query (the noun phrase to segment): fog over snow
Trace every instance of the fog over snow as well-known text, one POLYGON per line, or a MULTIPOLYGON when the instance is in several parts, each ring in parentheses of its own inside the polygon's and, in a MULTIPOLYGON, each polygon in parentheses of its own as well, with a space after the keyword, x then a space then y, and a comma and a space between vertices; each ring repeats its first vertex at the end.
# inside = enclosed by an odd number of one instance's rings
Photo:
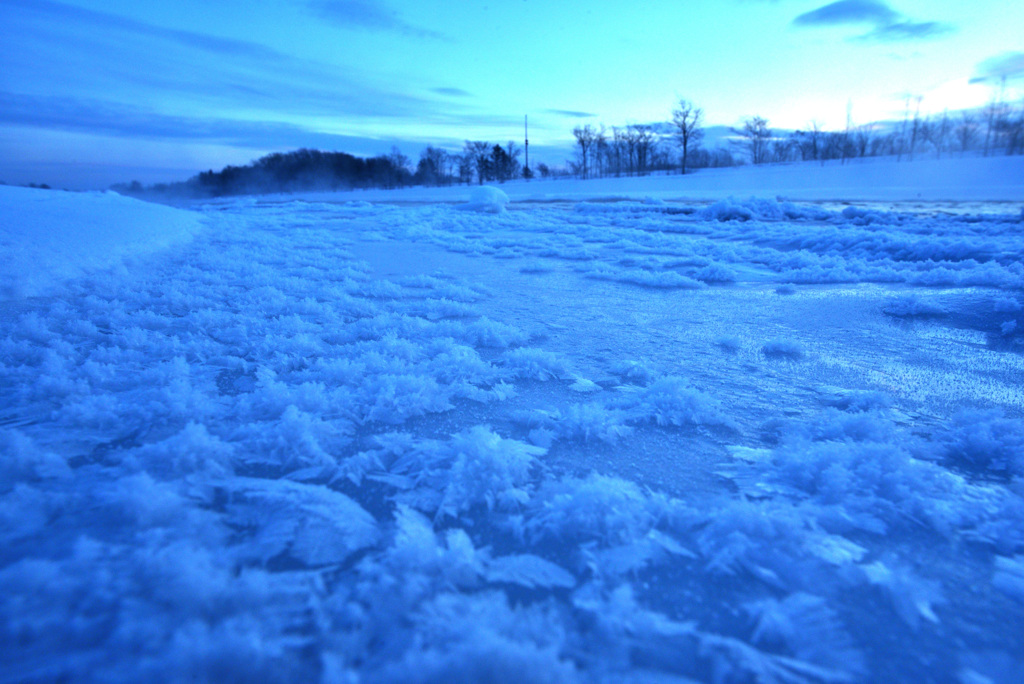
POLYGON ((933 163, 751 168, 679 177, 211 200, 173 209, 111 194, 0 189, 0 681, 649 682, 1021 682, 1024 663, 1024 159, 958 160, 959 177, 933 163))

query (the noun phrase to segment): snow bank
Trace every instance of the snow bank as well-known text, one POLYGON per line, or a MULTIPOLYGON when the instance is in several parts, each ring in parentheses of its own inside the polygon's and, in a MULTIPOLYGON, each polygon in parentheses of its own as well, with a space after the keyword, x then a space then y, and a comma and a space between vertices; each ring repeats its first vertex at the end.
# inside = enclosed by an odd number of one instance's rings
POLYGON ((473 189, 470 193, 470 197, 468 203, 459 208, 467 210, 488 213, 503 213, 509 201, 508 195, 501 190, 492 186, 480 186, 473 189))
POLYGON ((45 294, 57 282, 116 265, 125 257, 146 253, 186 239, 200 227, 200 218, 198 214, 128 198, 112 193, 73 193, 4 186, 0 186, 0 243, 4 256, 0 269, 0 300, 45 294))

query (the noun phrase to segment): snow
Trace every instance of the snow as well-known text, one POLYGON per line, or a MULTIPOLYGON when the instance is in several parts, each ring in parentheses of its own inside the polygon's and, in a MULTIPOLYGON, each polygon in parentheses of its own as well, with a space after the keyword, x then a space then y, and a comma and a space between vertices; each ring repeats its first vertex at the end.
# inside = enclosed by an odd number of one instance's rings
POLYGON ((6 263, 0 274, 0 300, 39 295, 51 290, 56 283, 97 270, 123 264, 127 258, 169 246, 186 240, 200 228, 200 218, 194 214, 123 197, 114 193, 72 193, 6 186, 0 186, 0 242, 6 263))
POLYGON ((679 201, 689 177, 622 180, 622 201, 607 201, 611 182, 563 183, 573 202, 521 201, 543 183, 511 184, 465 203, 473 188, 398 191, 378 205, 339 196, 222 199, 175 209, 113 196, 2 188, 5 299, 0 308, 0 636, 5 680, 514 681, 1017 681, 1024 668, 1024 324, 1024 226, 1010 160, 974 160, 960 177, 942 177, 943 164, 826 167, 815 200, 833 199, 833 188, 903 172, 942 204, 896 202, 892 184, 872 190, 889 203, 806 204, 772 191, 711 196, 747 184, 757 169, 739 170, 700 202, 679 201), (948 211, 958 197, 986 203, 948 211))
POLYGON ((472 211, 491 213, 500 213, 504 212, 510 198, 501 189, 490 186, 479 186, 470 191, 469 201, 463 208, 472 211))

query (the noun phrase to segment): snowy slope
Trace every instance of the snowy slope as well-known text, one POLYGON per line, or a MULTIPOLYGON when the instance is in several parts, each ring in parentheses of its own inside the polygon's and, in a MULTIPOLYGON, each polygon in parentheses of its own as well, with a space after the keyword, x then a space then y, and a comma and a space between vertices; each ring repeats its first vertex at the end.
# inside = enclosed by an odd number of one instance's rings
MULTIPOLYGON (((134 268, 90 270, 89 276, 49 284, 52 297, 18 299, 17 314, 0 317, 0 677, 2 681, 687 682, 1021 681, 1024 629, 1024 228, 1018 208, 965 215, 852 206, 839 210, 767 199, 692 204, 652 200, 516 206, 514 185, 498 191, 461 192, 461 204, 375 205, 333 195, 327 203, 239 198, 199 207, 207 228, 174 249, 152 252, 134 268)), ((150 205, 116 202, 126 225, 155 225, 150 205)), ((36 194, 10 200, 15 215, 58 214, 36 194)), ((82 222, 69 211, 47 225, 80 236, 82 222)), ((82 196, 84 212, 105 196, 82 196)))
POLYGON ((0 186, 0 245, 5 256, 0 271, 0 299, 39 295, 51 290, 60 281, 119 264, 129 257, 147 253, 188 239, 200 228, 200 215, 123 197, 114 193, 74 193, 5 186, 0 186))

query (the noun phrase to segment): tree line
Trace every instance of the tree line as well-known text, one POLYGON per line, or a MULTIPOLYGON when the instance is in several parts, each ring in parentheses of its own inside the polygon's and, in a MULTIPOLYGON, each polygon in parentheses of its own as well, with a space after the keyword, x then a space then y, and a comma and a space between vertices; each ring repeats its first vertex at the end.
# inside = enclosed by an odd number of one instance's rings
POLYGON ((922 97, 906 97, 903 120, 883 125, 853 126, 848 108, 846 129, 827 132, 815 121, 804 130, 773 132, 767 119, 757 115, 743 120, 742 125, 732 129, 727 145, 708 149, 701 145, 705 136, 703 110, 691 101, 679 99, 668 124, 580 125, 572 130, 575 154, 562 169, 539 163, 533 170, 521 162, 524 149, 511 140, 504 146, 484 141, 466 141, 461 151, 453 152, 430 145, 422 151, 416 165, 395 146, 389 154, 363 158, 346 153, 304 149, 266 155, 244 166, 227 166, 219 171, 207 170, 182 183, 158 184, 147 188, 136 182, 112 186, 125 194, 199 197, 318 190, 335 190, 503 182, 519 178, 571 176, 582 178, 632 176, 677 170, 684 174, 695 169, 776 162, 845 160, 873 156, 892 156, 900 161, 926 155, 981 153, 1024 154, 1024 103, 1006 103, 1002 88, 983 109, 936 116, 921 115, 922 97))
POLYGON ((922 97, 907 97, 904 118, 897 124, 853 126, 848 106, 847 126, 841 131, 825 131, 818 122, 813 122, 804 130, 774 132, 765 117, 755 116, 744 119, 741 126, 732 128, 728 146, 707 150, 702 147, 704 114, 702 109, 686 99, 680 99, 673 111, 670 125, 631 124, 606 128, 603 124, 578 126, 573 129, 576 156, 569 163, 571 173, 579 178, 632 176, 677 169, 684 174, 689 170, 700 168, 799 161, 840 161, 869 156, 893 156, 900 161, 922 155, 964 154, 978 151, 987 156, 998 151, 1009 155, 1024 154, 1024 102, 1014 105, 1006 103, 1001 91, 981 111, 962 111, 953 116, 947 111, 933 117, 921 114, 922 97))
MULTIPOLYGON (((319 190, 328 191, 374 188, 392 189, 414 185, 442 185, 498 182, 533 177, 533 171, 521 165, 522 148, 510 141, 506 146, 480 141, 467 141, 458 154, 430 145, 422 151, 416 165, 395 146, 389 154, 363 158, 342 152, 327 152, 310 149, 268 154, 244 166, 228 165, 219 171, 207 170, 181 183, 159 184, 147 187, 136 181, 112 186, 115 191, 133 195, 153 194, 180 197, 213 197, 235 195, 319 190)), ((539 173, 546 178, 552 171, 544 164, 538 164, 539 173)))

